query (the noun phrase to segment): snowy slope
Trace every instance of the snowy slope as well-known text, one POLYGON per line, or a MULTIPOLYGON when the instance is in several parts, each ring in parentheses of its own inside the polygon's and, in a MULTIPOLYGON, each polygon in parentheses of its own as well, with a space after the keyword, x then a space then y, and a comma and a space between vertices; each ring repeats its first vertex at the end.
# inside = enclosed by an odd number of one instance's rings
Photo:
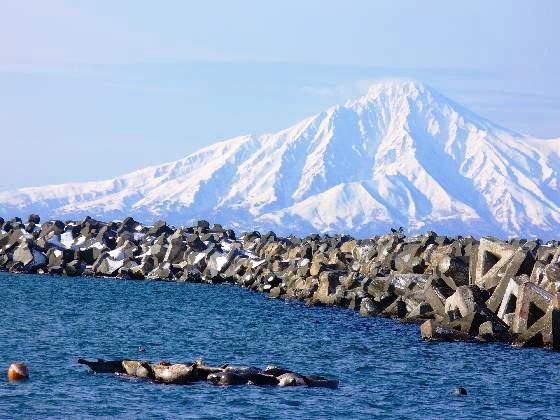
POLYGON ((273 229, 279 233, 342 232, 364 236, 401 226, 412 232, 430 229, 449 234, 560 237, 560 139, 542 140, 519 134, 498 126, 462 107, 423 84, 410 81, 391 81, 374 84, 364 97, 330 109, 275 134, 239 137, 212 145, 178 161, 137 171, 108 181, 47 186, 0 193, 0 214, 7 216, 36 212, 49 217, 68 218, 90 215, 102 218, 121 218, 129 214, 147 222, 161 217, 179 225, 201 218, 241 228, 273 229))

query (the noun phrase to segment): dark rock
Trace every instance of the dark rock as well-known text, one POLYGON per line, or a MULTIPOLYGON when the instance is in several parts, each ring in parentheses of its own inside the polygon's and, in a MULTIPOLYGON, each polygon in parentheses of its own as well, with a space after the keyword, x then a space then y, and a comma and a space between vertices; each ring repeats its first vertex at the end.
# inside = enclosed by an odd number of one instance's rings
POLYGON ((85 265, 83 264, 78 260, 74 260, 70 262, 64 267, 64 271, 66 275, 71 277, 80 276, 85 270, 85 265))
POLYGON ((165 222, 166 221, 160 220, 156 222, 155 222, 153 226, 147 231, 147 235, 155 236, 158 237, 163 234, 167 234, 168 235, 174 232, 173 231, 165 222))
POLYGON ((78 249, 74 252, 74 259, 81 261, 85 264, 88 265, 93 265, 96 260, 99 257, 95 255, 94 248, 80 249, 82 248, 78 249))
POLYGON ((433 341, 471 341, 472 339, 470 336, 454 329, 443 325, 439 322, 432 319, 424 322, 421 326, 421 335, 424 340, 433 341))
POLYGON ((381 313, 382 310, 379 304, 369 297, 362 299, 359 312, 360 312, 360 315, 365 316, 375 316, 381 313))
POLYGON ((39 224, 41 219, 40 220, 40 216, 36 214, 30 214, 28 217, 28 223, 39 224))
POLYGON ((25 240, 20 243, 20 244, 15 250, 13 254, 13 259, 14 263, 21 263, 23 270, 31 272, 47 265, 47 259, 45 255, 38 250, 32 242, 25 240))
POLYGON ((192 283, 200 283, 202 280, 202 276, 200 272, 198 270, 194 269, 188 269, 183 272, 179 279, 181 281, 192 283))
POLYGON ((206 230, 210 228, 210 225, 208 221, 204 220, 199 220, 197 223, 197 227, 202 229, 206 230))

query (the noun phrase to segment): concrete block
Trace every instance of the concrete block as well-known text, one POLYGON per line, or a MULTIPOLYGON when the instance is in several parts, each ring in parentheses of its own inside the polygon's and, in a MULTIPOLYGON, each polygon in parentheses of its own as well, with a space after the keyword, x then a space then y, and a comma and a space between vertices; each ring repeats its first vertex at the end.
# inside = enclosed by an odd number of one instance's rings
POLYGON ((513 333, 517 334, 521 334, 528 330, 537 321, 547 313, 551 305, 553 296, 538 286, 530 282, 526 282, 519 286, 515 312, 515 316, 512 328, 513 333))
POLYGON ((423 340, 432 341, 469 341, 473 339, 468 335, 449 327, 444 325, 440 322, 436 320, 432 319, 426 321, 422 323, 420 328, 421 334, 423 340))

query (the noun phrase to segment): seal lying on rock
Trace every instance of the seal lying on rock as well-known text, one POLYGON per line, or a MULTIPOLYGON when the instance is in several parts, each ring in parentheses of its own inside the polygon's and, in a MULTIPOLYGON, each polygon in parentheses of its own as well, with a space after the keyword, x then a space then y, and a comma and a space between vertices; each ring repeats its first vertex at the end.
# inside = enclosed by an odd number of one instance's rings
POLYGON ((268 365, 263 372, 264 374, 271 375, 277 377, 286 373, 292 373, 291 371, 283 368, 272 365, 268 365))
POLYGON ((263 373, 259 373, 252 375, 249 379, 249 383, 260 386, 276 386, 279 384, 279 380, 275 377, 271 375, 267 375, 263 373))
POLYGON ((127 375, 145 379, 154 379, 155 375, 154 373, 154 369, 150 366, 149 362, 143 361, 127 360, 123 360, 122 365, 127 375))
POLYGON ((324 388, 337 389, 339 381, 334 379, 328 379, 323 377, 317 376, 311 375, 313 376, 304 376, 304 380, 308 387, 320 387, 324 388))
POLYGON ((233 373, 242 377, 252 384, 257 385, 263 386, 265 385, 274 386, 278 385, 278 380, 275 376, 265 373, 259 369, 254 367, 244 367, 228 366, 223 370, 229 373, 233 373))
POLYGON ((97 359, 97 361, 88 361, 82 358, 78 359, 78 363, 87 365, 93 372, 98 373, 127 373, 123 367, 121 360, 111 361, 106 361, 103 359, 97 359))
POLYGON ((143 362, 137 367, 135 376, 139 378, 146 379, 153 379, 154 377, 154 372, 152 368, 149 363, 145 362, 143 362))
POLYGON ((307 384, 303 376, 299 375, 295 373, 286 373, 281 375, 277 378, 279 382, 278 385, 279 386, 283 387, 288 386, 303 386, 307 385, 307 384))
POLYGON ((154 381, 171 384, 188 384, 196 381, 197 377, 195 372, 195 365, 176 364, 172 364, 168 362, 161 362, 156 364, 150 365, 152 367, 154 374, 154 381))
POLYGON ((126 374, 132 376, 137 376, 137 369, 141 366, 142 362, 138 361, 130 360, 123 360, 121 363, 123 368, 124 368, 126 374))
POLYGON ((242 376, 232 372, 216 372, 208 375, 207 381, 212 384, 217 385, 240 385, 247 384, 248 380, 242 376))
POLYGON ((101 359, 97 361, 89 361, 79 358, 78 363, 87 365, 93 371, 97 373, 111 373, 127 375, 166 384, 188 384, 203 381, 216 385, 239 385, 250 384, 260 386, 278 386, 282 387, 291 386, 321 387, 335 389, 338 385, 338 381, 318 376, 305 376, 280 368, 269 366, 263 371, 255 367, 235 366, 226 365, 219 367, 206 366, 201 359, 192 364, 174 364, 164 361, 153 363, 147 361, 131 360, 105 361, 101 359))

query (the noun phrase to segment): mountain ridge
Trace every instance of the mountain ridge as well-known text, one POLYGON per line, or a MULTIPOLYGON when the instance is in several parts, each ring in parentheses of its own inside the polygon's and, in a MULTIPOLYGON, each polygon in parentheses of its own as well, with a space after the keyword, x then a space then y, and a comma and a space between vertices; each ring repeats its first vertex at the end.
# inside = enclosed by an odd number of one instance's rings
POLYGON ((163 217, 178 225, 204 217, 237 228, 272 229, 281 233, 337 232, 366 237, 401 225, 410 233, 431 229, 441 233, 506 236, 513 235, 551 237, 560 237, 560 139, 539 139, 503 128, 467 109, 420 82, 396 80, 377 83, 362 97, 328 109, 276 133, 241 136, 210 145, 180 160, 142 169, 105 181, 27 188, 0 193, 0 214, 9 215, 35 211, 56 218, 91 216, 102 218, 122 218, 131 215, 147 222, 163 217))

